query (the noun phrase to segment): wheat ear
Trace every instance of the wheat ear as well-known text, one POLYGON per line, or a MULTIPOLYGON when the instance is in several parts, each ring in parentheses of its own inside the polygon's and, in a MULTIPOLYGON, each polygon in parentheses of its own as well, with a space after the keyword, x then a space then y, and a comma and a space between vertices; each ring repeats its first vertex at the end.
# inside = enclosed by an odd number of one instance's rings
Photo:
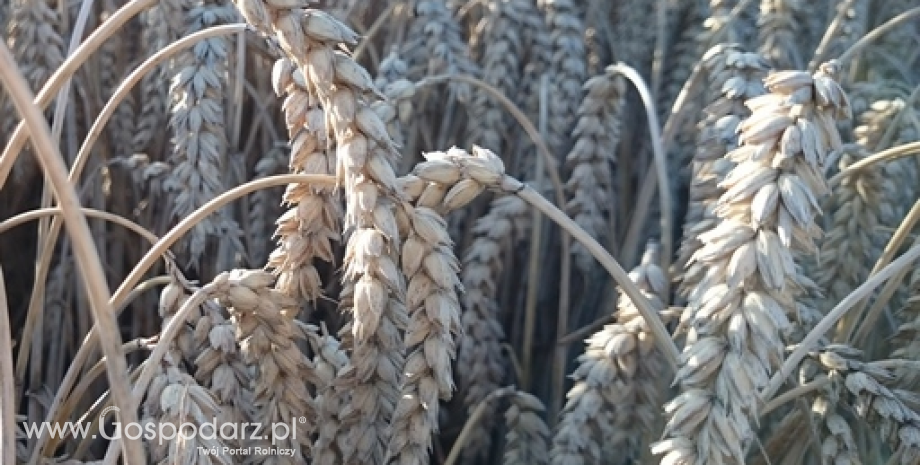
MULTIPOLYGON (((616 162, 616 148, 619 144, 620 128, 626 88, 622 77, 609 71, 588 80, 584 85, 585 93, 578 111, 578 119, 572 134, 575 141, 572 149, 565 158, 571 172, 565 187, 570 194, 565 210, 580 227, 603 243, 610 235, 609 231, 617 229, 609 227, 612 209, 611 204, 615 204, 614 179, 612 172, 616 162)), ((589 272, 594 265, 594 258, 579 244, 575 244, 571 251, 577 255, 576 263, 583 272, 589 272)))
POLYGON ((254 270, 235 270, 230 273, 221 273, 214 282, 231 282, 230 290, 219 301, 230 313, 235 330, 236 342, 241 350, 243 360, 254 372, 251 388, 253 393, 251 418, 256 422, 265 425, 287 424, 291 429, 285 437, 273 435, 274 430, 254 440, 253 446, 282 448, 296 450, 293 457, 274 455, 266 458, 265 464, 297 464, 311 456, 312 434, 316 427, 315 403, 307 387, 318 384, 313 363, 301 352, 296 343, 301 331, 294 320, 298 301, 271 287, 276 280, 269 272, 254 270))
POLYGON ((801 69, 806 65, 799 49, 799 35, 803 33, 802 26, 798 20, 802 7, 797 0, 760 0, 760 15, 758 21, 758 41, 760 45, 759 52, 777 69, 801 69))
POLYGON ((706 274, 707 268, 704 264, 690 260, 702 245, 698 235, 715 227, 719 220, 715 213, 718 200, 724 191, 718 186, 734 165, 725 155, 737 147, 737 127, 741 120, 751 113, 743 104, 747 100, 765 93, 762 82, 768 68, 766 61, 759 55, 745 52, 736 46, 717 45, 710 49, 702 58, 703 69, 715 92, 706 98, 708 102, 703 111, 704 116, 697 126, 696 148, 692 162, 692 181, 689 188, 689 206, 684 220, 683 235, 674 266, 679 284, 677 290, 679 296, 686 298, 706 274))
MULTIPOLYGON (((173 195, 174 203, 171 214, 174 219, 183 218, 227 189, 223 181, 229 168, 224 109, 224 93, 229 42, 226 38, 216 37, 204 40, 195 48, 182 53, 177 59, 171 89, 170 124, 174 133, 174 148, 171 161, 175 166, 164 186, 173 195)), ((183 243, 182 252, 187 253, 190 265, 198 267, 210 239, 219 238, 228 242, 238 251, 243 249, 238 226, 228 211, 223 211, 198 224, 183 243)), ((236 19, 236 13, 230 5, 213 0, 184 2, 185 32, 190 33, 215 25, 230 23, 236 19)))
MULTIPOLYGON (((16 0, 10 4, 10 16, 6 33, 7 42, 23 75, 34 92, 40 89, 51 75, 64 61, 64 41, 60 30, 62 26, 57 1, 45 0, 16 0)), ((0 133, 9 138, 19 121, 19 117, 4 90, 0 95, 4 98, 3 116, 0 120, 0 133)), ((34 157, 24 156, 17 159, 14 179, 22 182, 28 179, 36 166, 34 157)))
POLYGON ((507 430, 502 465, 545 465, 549 463, 548 443, 551 432, 542 417, 545 411, 545 406, 537 397, 525 392, 518 391, 509 397, 511 405, 505 413, 505 423, 507 430))
POLYGON ((450 401, 454 386, 451 364, 456 355, 456 338, 461 331, 459 298, 456 291, 460 288, 459 264, 452 250, 453 244, 448 234, 446 223, 439 212, 461 207, 470 201, 486 187, 469 173, 471 168, 482 167, 490 173, 489 180, 497 180, 505 174, 502 162, 494 153, 475 147, 472 156, 460 149, 425 154, 426 162, 418 166, 414 173, 417 178, 427 183, 429 189, 441 184, 445 197, 430 194, 416 196, 415 205, 401 203, 399 221, 407 236, 402 252, 401 267, 408 279, 408 306, 410 318, 406 339, 408 354, 400 398, 392 424, 393 434, 386 463, 423 464, 428 462, 432 434, 438 430, 439 400, 450 401), (450 208, 446 208, 446 192, 460 185, 451 198, 450 208), (472 183, 459 184, 467 179, 472 183))
POLYGON ((583 35, 584 31, 583 21, 576 7, 576 3, 571 0, 540 0, 539 4, 544 12, 551 36, 551 60, 547 71, 552 89, 560 94, 548 102, 548 130, 547 141, 553 150, 564 153, 570 149, 570 131, 577 114, 583 85, 587 78, 587 58, 583 35))
MULTIPOLYGON (((641 425, 647 434, 654 431, 661 388, 655 377, 665 366, 645 323, 630 298, 620 293, 615 323, 606 326, 587 339, 585 351, 578 359, 579 365, 571 376, 576 381, 568 393, 567 401, 553 439, 551 456, 553 465, 564 465, 580 463, 628 463, 641 453, 642 431, 635 431, 636 425, 641 425)), ((641 264, 630 273, 630 277, 659 313, 664 310, 665 275, 659 266, 660 251, 657 244, 648 246, 642 258, 641 264)))
POLYGON ((653 446, 654 453, 664 455, 663 463, 688 464, 744 462, 743 449, 753 436, 751 422, 757 417, 758 401, 754 393, 768 384, 770 375, 782 362, 784 346, 779 333, 790 326, 789 315, 795 314, 795 288, 799 279, 792 250, 814 250, 814 238, 821 233, 814 220, 818 210, 818 197, 826 191, 822 165, 827 154, 841 146, 834 120, 850 113, 847 97, 833 78, 837 71, 835 63, 824 64, 814 76, 798 71, 775 72, 764 79, 768 94, 748 100, 752 115, 740 124, 741 146, 725 156, 737 164, 720 185, 725 188, 716 211, 721 223, 699 237, 704 243, 693 259, 709 265, 713 271, 697 286, 688 305, 690 332, 676 377, 682 392, 664 406, 668 420, 662 441, 653 446))
POLYGON ((344 309, 352 313, 353 318, 343 329, 343 334, 353 338, 352 366, 344 372, 342 381, 352 387, 351 409, 342 415, 343 427, 348 429, 350 438, 341 442, 354 450, 343 450, 343 460, 379 463, 389 440, 388 428, 398 396, 398 374, 402 371, 404 346, 399 332, 406 325, 405 282, 397 267, 400 242, 397 229, 392 196, 397 192, 393 161, 398 154, 382 120, 372 108, 377 92, 368 73, 347 54, 335 51, 338 46, 355 44, 358 36, 345 25, 322 11, 279 8, 275 3, 258 0, 236 0, 248 22, 264 32, 276 36, 283 50, 302 72, 306 86, 326 112, 327 131, 334 136, 337 157, 336 172, 338 182, 344 189, 346 200, 344 229, 350 232, 345 254, 344 285, 340 300, 344 309))

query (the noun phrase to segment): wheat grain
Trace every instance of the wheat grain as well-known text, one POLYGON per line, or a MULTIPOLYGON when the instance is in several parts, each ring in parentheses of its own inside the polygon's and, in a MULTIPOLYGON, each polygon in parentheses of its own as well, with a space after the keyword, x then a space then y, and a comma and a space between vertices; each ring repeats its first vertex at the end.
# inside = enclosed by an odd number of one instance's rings
MULTIPOLYGON (((565 186, 570 196, 565 210, 581 228, 602 242, 609 237, 609 231, 617 229, 610 225, 615 196, 612 173, 616 164, 616 148, 619 142, 620 128, 626 88, 623 78, 609 71, 591 78, 584 84, 585 94, 578 111, 578 120, 572 133, 575 143, 565 159, 571 171, 565 186)), ((574 245, 571 250, 576 256, 576 265, 586 274, 594 265, 594 258, 580 245, 574 245)))
POLYGON ((849 114, 847 98, 834 79, 836 64, 824 64, 814 77, 805 72, 789 71, 770 74, 764 82, 770 93, 748 100, 752 115, 740 124, 741 146, 724 156, 737 164, 720 184, 725 190, 716 209, 720 224, 700 236, 704 244, 692 259, 708 265, 712 270, 693 292, 688 307, 691 328, 676 377, 682 392, 664 406, 668 419, 664 439, 653 447, 655 454, 664 455, 663 463, 682 464, 715 463, 744 463, 743 449, 753 436, 751 422, 757 415, 757 401, 753 393, 764 387, 784 356, 780 332, 791 326, 788 319, 796 311, 793 288, 799 280, 791 250, 811 251, 820 230, 814 221, 818 206, 817 198, 826 190, 822 166, 828 151, 838 149, 841 143, 833 120, 849 114))
MULTIPOLYGON (((619 297, 615 323, 606 326, 587 339, 585 351, 579 358, 579 365, 572 375, 575 383, 567 395, 567 401, 553 439, 552 463, 560 465, 584 463, 628 463, 638 457, 642 449, 642 434, 655 431, 661 386, 655 380, 665 365, 644 322, 630 299, 622 293, 619 297)), ((664 311, 663 295, 666 277, 658 266, 660 251, 658 245, 649 245, 639 266, 630 273, 630 277, 649 300, 656 311, 664 311)))

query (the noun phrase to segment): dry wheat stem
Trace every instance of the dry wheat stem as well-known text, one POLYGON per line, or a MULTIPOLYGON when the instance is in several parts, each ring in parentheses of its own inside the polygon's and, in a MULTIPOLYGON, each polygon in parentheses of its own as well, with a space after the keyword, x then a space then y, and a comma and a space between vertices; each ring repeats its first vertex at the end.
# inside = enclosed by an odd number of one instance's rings
MULTIPOLYGON (((161 256, 201 219, 235 200, 258 190, 293 183, 314 183, 326 186, 333 185, 335 181, 331 176, 294 174, 285 174, 258 179, 236 187, 220 195, 201 207, 175 226, 152 246, 131 271, 113 294, 110 303, 115 308, 119 307, 145 274, 161 256)), ((98 332, 95 325, 84 339, 60 385, 48 410, 46 421, 51 421, 70 391, 88 358, 98 341, 98 332)), ((39 437, 39 443, 46 441, 49 435, 39 437)), ((41 447, 35 447, 37 452, 41 447)))
MULTIPOLYGON (((881 297, 887 293, 890 295, 902 279, 895 279, 888 283, 870 310, 857 328, 855 322, 860 321, 860 315, 863 311, 868 299, 864 299, 861 303, 854 307, 857 314, 851 316, 850 320, 854 323, 847 331, 841 331, 841 334, 846 334, 846 341, 850 344, 857 344, 863 342, 870 332, 875 327, 875 323, 884 309, 883 305, 885 298, 881 297)), ((918 199, 902 221, 890 239, 870 272, 869 277, 875 274, 891 261, 911 233, 914 227, 920 220, 920 199, 918 199)))
POLYGON ((828 184, 832 188, 842 181, 845 177, 850 176, 855 172, 873 164, 893 160, 899 158, 920 154, 920 141, 916 142, 910 142, 875 153, 849 166, 829 179, 828 184))
MULTIPOLYGON (((50 103, 52 98, 74 74, 78 68, 125 24, 135 16, 153 4, 158 0, 132 0, 110 16, 108 20, 98 27, 94 31, 61 65, 48 79, 37 94, 34 101, 43 111, 50 103)), ((24 122, 21 122, 11 136, 0 157, 0 189, 4 186, 15 160, 19 155, 25 145, 28 135, 26 131, 24 122)))
MULTIPOLYGON (((137 422, 134 411, 123 409, 129 402, 127 387, 122 383, 127 377, 126 362, 120 350, 121 342, 120 333, 109 303, 109 292, 103 268, 85 217, 79 212, 80 204, 73 185, 68 182, 62 155, 51 139, 49 129, 39 108, 32 103, 33 95, 21 74, 11 53, 5 44, 0 44, 0 75, 10 96, 28 128, 35 148, 34 152, 43 170, 53 186, 63 212, 63 217, 74 247, 74 252, 87 292, 95 322, 106 337, 102 340, 102 349, 107 359, 109 380, 114 404, 120 408, 123 423, 137 422)), ((143 462, 141 444, 137 439, 129 439, 125 444, 125 456, 138 464, 143 462)))
POLYGON ((854 6, 857 0, 846 0, 837 6, 837 12, 830 24, 826 29, 824 34, 809 63, 807 69, 812 72, 816 71, 819 64, 823 62, 828 49, 831 45, 843 26, 846 15, 848 10, 854 6))
MULTIPOLYGON (((609 72, 622 75, 630 81, 640 94, 645 110, 653 151, 655 170, 657 177, 661 219, 661 242, 662 246, 661 263, 662 269, 669 269, 672 255, 673 245, 672 235, 673 215, 671 192, 668 182, 668 170, 666 153, 662 138, 657 112, 654 106, 654 101, 643 79, 636 70, 623 63, 618 63, 608 68, 609 72)), ((630 231, 627 236, 622 249, 624 256, 624 262, 631 263, 634 259, 635 251, 638 250, 639 232, 638 228, 645 226, 634 219, 630 226, 630 231)), ((666 296, 669 290, 665 287, 666 296)))
MULTIPOLYGON (((65 111, 69 102, 71 82, 71 80, 67 80, 58 94, 55 100, 56 106, 53 114, 51 131, 53 140, 60 143, 61 134, 63 127, 65 111)), ((76 49, 83 35, 94 1, 92 0, 82 0, 78 15, 72 29, 70 42, 68 46, 67 56, 72 55, 76 49)))
POLYGON ((631 280, 628 275, 614 258, 609 255, 605 248, 576 224, 564 213, 543 197, 535 190, 529 186, 517 187, 513 185, 520 182, 510 178, 510 191, 538 209, 583 245, 605 269, 623 289, 624 293, 633 301, 642 317, 649 326, 657 344, 673 370, 676 369, 680 352, 672 340, 668 331, 649 302, 631 280))
MULTIPOLYGON (((88 218, 100 219, 123 227, 134 232, 151 243, 156 243, 158 237, 142 226, 122 216, 105 211, 85 207, 81 207, 80 211, 88 218)), ((50 207, 31 210, 16 215, 0 222, 0 235, 16 227, 31 221, 46 217, 63 217, 63 210, 59 207, 50 207)))
MULTIPOLYGON (((4 432, 11 432, 16 430, 15 418, 16 414, 16 407, 15 388, 13 370, 14 369, 12 356, 13 352, 7 295, 2 267, 0 267, 0 426, 4 432)), ((4 433, 0 439, 0 459, 5 463, 16 464, 16 434, 4 433)))

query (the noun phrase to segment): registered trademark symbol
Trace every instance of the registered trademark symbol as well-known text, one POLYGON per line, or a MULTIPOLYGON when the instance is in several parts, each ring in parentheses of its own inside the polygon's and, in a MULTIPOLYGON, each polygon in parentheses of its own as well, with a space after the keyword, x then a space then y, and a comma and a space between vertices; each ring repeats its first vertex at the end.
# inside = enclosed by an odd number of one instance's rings
POLYGON ((305 416, 301 416, 300 418, 299 416, 299 423, 304 424, 308 421, 307 420, 305 416))

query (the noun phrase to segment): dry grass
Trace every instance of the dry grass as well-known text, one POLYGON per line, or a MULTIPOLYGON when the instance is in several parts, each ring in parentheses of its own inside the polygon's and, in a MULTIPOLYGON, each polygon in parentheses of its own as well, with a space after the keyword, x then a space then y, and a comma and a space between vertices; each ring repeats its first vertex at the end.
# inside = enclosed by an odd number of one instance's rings
POLYGON ((374 2, 315 0, 16 0, 0 4, 0 140, 4 140, 0 173, 0 461, 4 464, 584 464, 920 464, 920 280, 916 223, 920 222, 920 34, 916 1, 886 0, 759 1, 385 0, 374 2), (219 432, 247 423, 263 425, 260 437, 204 434, 168 441, 160 434, 138 438, 27 436, 30 424, 80 422, 96 433, 116 428, 107 407, 118 407, 117 421, 187 432, 212 422, 219 432))

